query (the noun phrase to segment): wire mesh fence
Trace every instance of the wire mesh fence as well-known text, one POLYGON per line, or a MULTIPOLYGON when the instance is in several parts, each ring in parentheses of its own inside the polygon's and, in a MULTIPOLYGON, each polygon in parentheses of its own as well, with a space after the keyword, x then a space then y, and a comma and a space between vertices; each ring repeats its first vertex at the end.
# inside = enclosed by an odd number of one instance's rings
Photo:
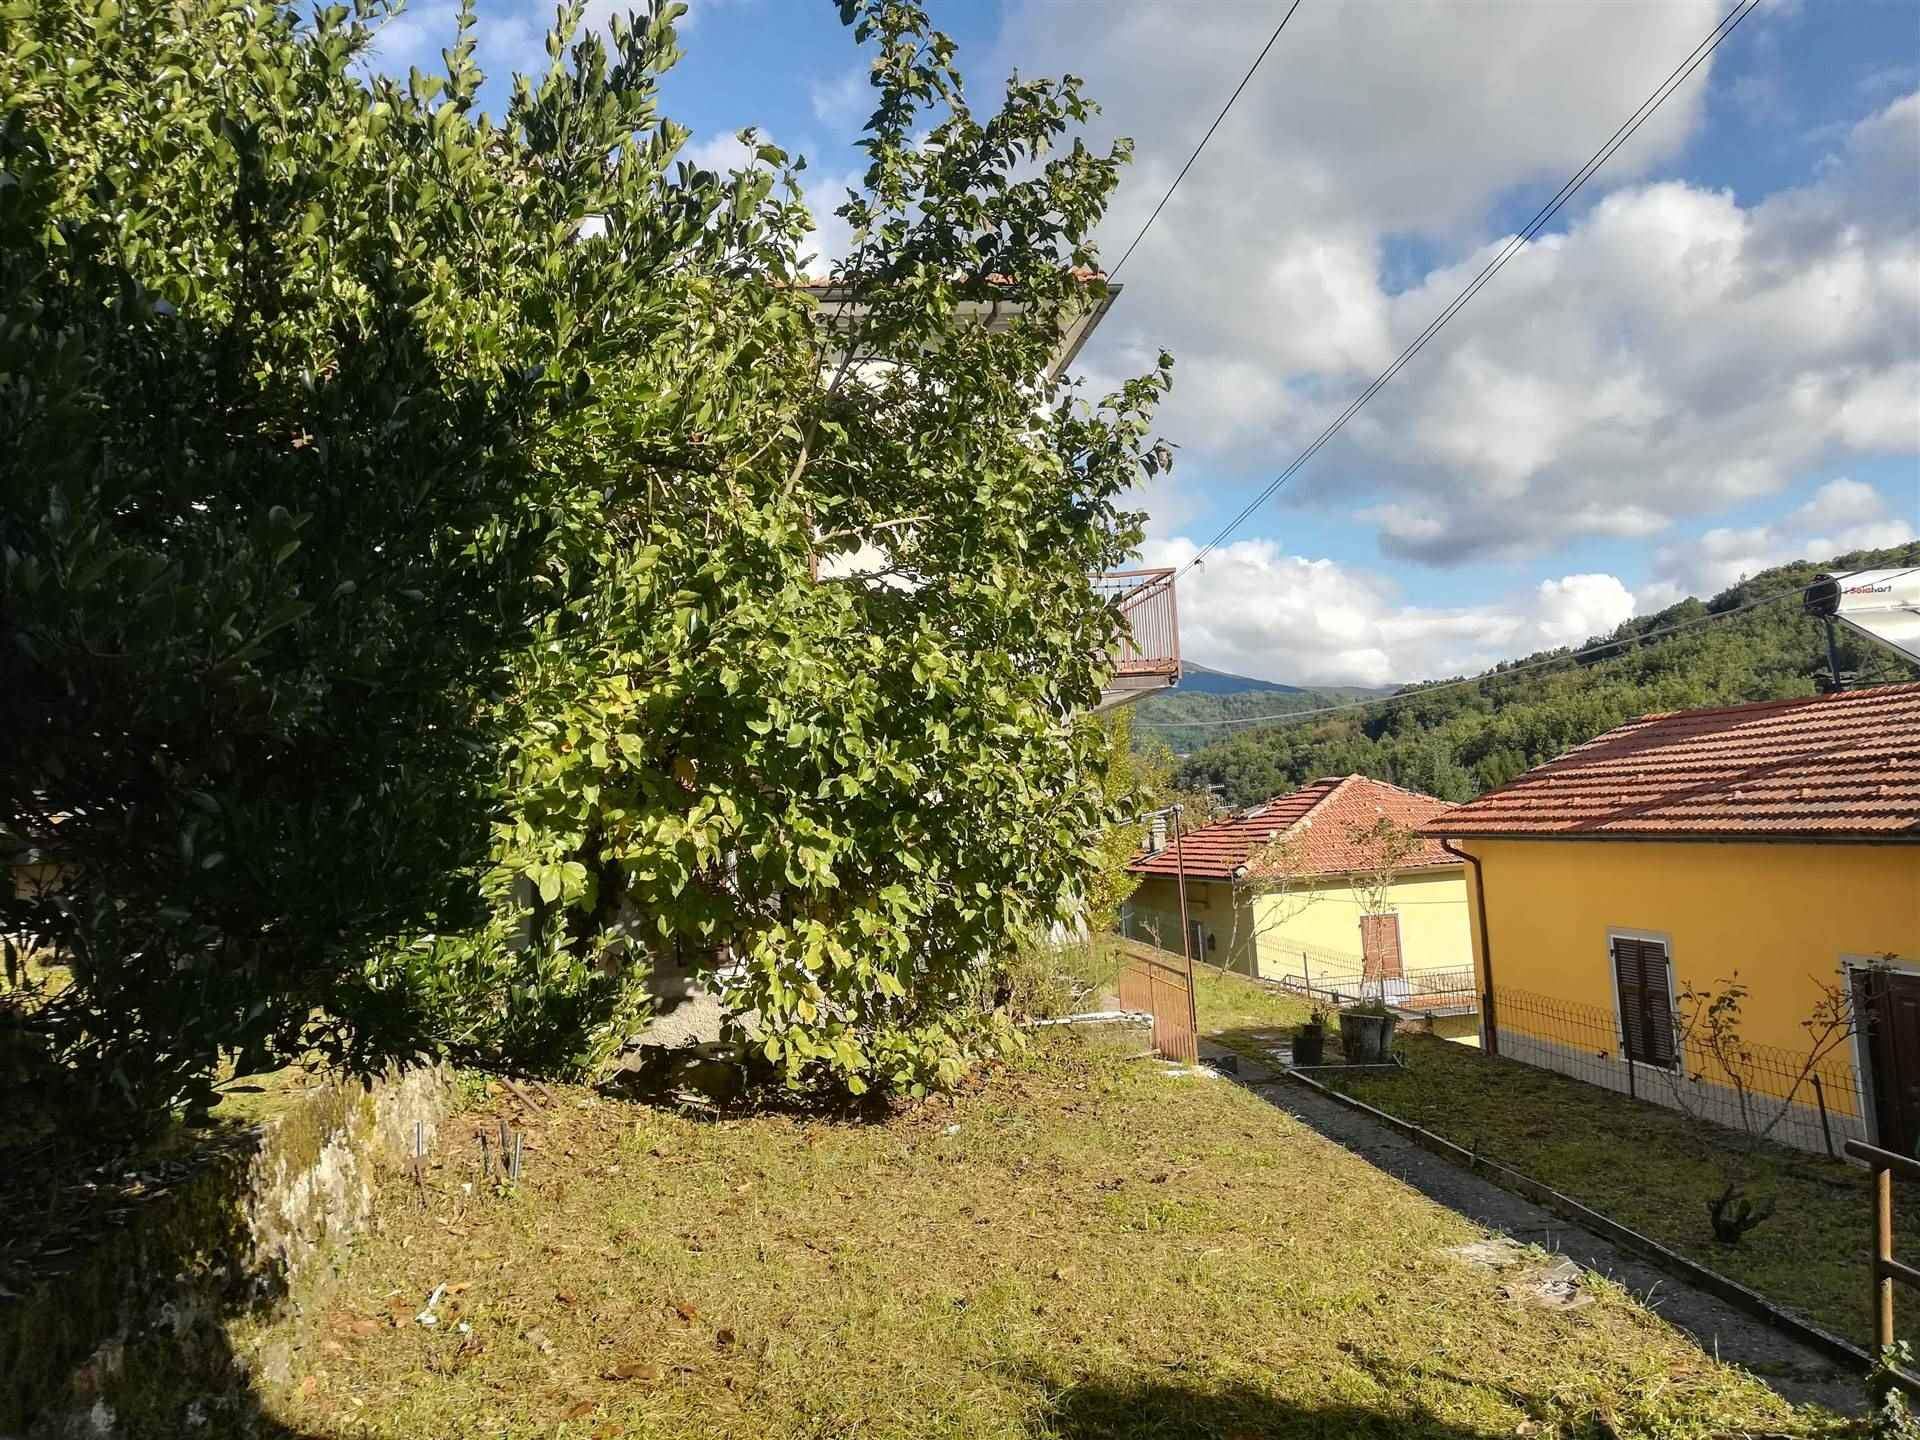
POLYGON ((1812 1052, 1746 1043, 1711 1045, 1670 1013, 1671 1063, 1654 1064, 1625 1054, 1620 1017, 1611 1009, 1496 986, 1491 1017, 1501 1055, 1681 1111, 1759 1139, 1838 1157, 1846 1140, 1869 1138, 1869 1106, 1848 1047, 1842 1046, 1816 1060, 1812 1052))
POLYGON ((1337 1006, 1380 1000, 1391 1009, 1412 1016, 1470 1015, 1478 1010, 1479 1002, 1473 969, 1461 967, 1410 967, 1401 975, 1377 975, 1358 969, 1335 971, 1320 966, 1303 968, 1302 974, 1280 976, 1282 986, 1308 1000, 1324 999, 1337 1006))

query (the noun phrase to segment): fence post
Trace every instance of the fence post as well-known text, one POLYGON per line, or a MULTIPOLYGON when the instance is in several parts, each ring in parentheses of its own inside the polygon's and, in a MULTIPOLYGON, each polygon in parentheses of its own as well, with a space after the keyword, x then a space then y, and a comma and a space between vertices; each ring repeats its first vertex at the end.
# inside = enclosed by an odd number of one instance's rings
POLYGON ((1826 1103, 1821 1079, 1817 1071, 1812 1071, 1810 1077, 1816 1098, 1826 1151, 1830 1157, 1835 1157, 1835 1152, 1826 1103))
POLYGON ((1893 1278, 1887 1267, 1893 1256, 1891 1168, 1884 1164, 1877 1164, 1875 1171, 1875 1247, 1876 1261, 1873 1271, 1873 1304, 1876 1354, 1894 1342, 1893 1278))

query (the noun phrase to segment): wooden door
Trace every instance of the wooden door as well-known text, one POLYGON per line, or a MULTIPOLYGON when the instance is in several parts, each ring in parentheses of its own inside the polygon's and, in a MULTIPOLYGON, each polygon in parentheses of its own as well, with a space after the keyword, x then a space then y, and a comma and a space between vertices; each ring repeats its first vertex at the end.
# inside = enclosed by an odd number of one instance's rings
POLYGON ((1404 977, 1399 920, 1398 913, 1365 914, 1360 917, 1363 969, 1363 980, 1399 979, 1404 977))
POLYGON ((1920 1154, 1920 975, 1872 971, 1854 974, 1855 1011, 1866 1023, 1865 1047, 1870 1068, 1877 1123, 1876 1143, 1905 1156, 1920 1154))

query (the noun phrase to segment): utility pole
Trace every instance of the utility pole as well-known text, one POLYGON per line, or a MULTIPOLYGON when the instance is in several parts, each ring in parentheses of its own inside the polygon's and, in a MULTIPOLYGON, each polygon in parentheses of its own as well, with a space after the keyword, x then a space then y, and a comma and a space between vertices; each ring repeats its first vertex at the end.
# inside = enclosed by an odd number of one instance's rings
POLYGON ((1186 979, 1188 1022, 1188 1033, 1197 1048, 1197 1004, 1195 996, 1195 973, 1191 929, 1188 915, 1181 820, 1181 806, 1177 802, 1171 806, 1176 857, 1176 866, 1186 979))

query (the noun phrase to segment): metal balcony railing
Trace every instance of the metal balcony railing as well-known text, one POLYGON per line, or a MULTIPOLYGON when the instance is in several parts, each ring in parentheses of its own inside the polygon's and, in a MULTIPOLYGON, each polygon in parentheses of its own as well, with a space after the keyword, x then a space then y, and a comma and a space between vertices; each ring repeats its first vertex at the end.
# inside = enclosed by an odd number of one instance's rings
POLYGON ((1173 568, 1158 568, 1106 573, 1093 578, 1096 591, 1119 612, 1126 629, 1111 659, 1112 675, 1102 695, 1100 709, 1109 709, 1177 684, 1181 673, 1178 621, 1173 568))

